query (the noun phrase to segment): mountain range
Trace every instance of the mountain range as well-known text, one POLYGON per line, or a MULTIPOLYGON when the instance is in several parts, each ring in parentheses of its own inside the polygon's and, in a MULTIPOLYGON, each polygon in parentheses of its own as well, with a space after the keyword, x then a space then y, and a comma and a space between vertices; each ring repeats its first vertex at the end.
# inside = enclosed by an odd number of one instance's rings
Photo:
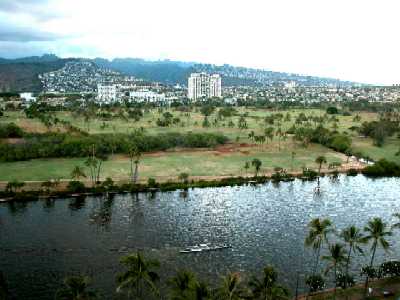
POLYGON ((217 73, 222 76, 223 85, 228 86, 236 86, 240 85, 253 86, 283 85, 288 82, 294 82, 299 85, 308 86, 323 86, 334 85, 347 86, 356 85, 357 83, 335 79, 312 76, 307 76, 282 72, 276 72, 265 70, 231 66, 232 65, 224 65, 220 66, 209 64, 203 64, 192 62, 188 62, 165 60, 151 61, 138 58, 116 58, 112 60, 101 58, 90 59, 82 58, 60 58, 52 54, 46 54, 42 56, 36 56, 13 59, 0 58, 0 92, 17 91, 31 91, 38 92, 42 90, 42 86, 38 76, 40 74, 60 69, 69 61, 87 60, 94 62, 97 66, 106 68, 149 81, 154 81, 173 85, 177 84, 186 85, 188 76, 193 72, 200 72, 217 73))

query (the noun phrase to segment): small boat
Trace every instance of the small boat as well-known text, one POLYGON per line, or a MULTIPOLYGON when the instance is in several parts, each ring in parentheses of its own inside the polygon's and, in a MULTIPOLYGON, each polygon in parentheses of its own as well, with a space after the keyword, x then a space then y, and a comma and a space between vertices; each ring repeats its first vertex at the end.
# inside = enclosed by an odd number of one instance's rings
POLYGON ((198 245, 191 246, 186 248, 182 250, 180 250, 180 253, 187 253, 202 252, 219 250, 224 249, 231 248, 232 246, 228 244, 223 244, 219 245, 211 246, 208 244, 196 244, 198 245))

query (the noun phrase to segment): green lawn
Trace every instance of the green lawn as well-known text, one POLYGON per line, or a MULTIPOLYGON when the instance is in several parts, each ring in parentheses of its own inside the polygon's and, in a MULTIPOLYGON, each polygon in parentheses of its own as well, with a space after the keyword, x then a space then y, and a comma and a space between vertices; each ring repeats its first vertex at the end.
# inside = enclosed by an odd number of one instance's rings
POLYGON ((388 160, 396 162, 400 164, 400 156, 396 156, 396 154, 400 149, 400 139, 394 137, 387 139, 383 146, 381 147, 374 146, 372 141, 370 138, 366 138, 355 137, 353 140, 353 148, 355 151, 359 151, 364 154, 369 156, 375 160, 384 158, 388 160))
MULTIPOLYGON (((174 179, 182 172, 187 172, 191 176, 220 176, 225 175, 232 176, 244 174, 244 163, 258 157, 262 162, 261 172, 271 172, 276 166, 291 170, 291 152, 296 151, 293 167, 296 171, 306 166, 316 168, 314 161, 317 156, 326 155, 328 162, 339 162, 345 160, 345 156, 318 145, 311 145, 307 148, 293 146, 291 142, 287 142, 284 149, 280 151, 274 146, 268 145, 253 147, 242 147, 224 148, 217 151, 183 151, 147 154, 142 157, 139 170, 142 178, 155 177, 155 178, 174 179)), ((57 179, 69 179, 71 170, 77 165, 84 166, 84 158, 72 158, 70 159, 40 159, 22 162, 0 163, 0 181, 9 181, 15 179, 22 181, 57 179)), ((129 161, 127 157, 118 155, 105 162, 102 174, 102 178, 109 177, 122 180, 129 177, 129 161)), ((248 171, 253 174, 253 167, 248 171)))

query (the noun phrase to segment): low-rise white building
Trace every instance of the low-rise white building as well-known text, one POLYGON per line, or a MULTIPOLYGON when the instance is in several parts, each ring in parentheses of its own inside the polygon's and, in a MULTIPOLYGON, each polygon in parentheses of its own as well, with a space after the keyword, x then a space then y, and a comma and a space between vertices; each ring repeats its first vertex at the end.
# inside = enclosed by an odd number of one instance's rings
POLYGON ((140 102, 165 102, 166 99, 165 94, 161 93, 157 93, 153 91, 145 90, 139 90, 135 91, 129 91, 129 99, 132 100, 140 102))
POLYGON ((116 84, 107 85, 99 84, 98 83, 97 90, 97 99, 102 102, 115 102, 117 99, 118 88, 116 84))
POLYGON ((24 93, 20 93, 20 98, 27 102, 34 102, 36 101, 36 97, 33 96, 33 93, 29 92, 22 92, 24 93))

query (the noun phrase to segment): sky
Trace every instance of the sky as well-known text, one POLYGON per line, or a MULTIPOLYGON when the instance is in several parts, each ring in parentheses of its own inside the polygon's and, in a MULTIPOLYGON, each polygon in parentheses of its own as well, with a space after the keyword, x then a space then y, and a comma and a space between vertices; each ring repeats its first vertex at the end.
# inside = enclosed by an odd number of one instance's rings
POLYGON ((154 60, 166 59, 251 67, 309 75, 324 76, 366 83, 381 84, 400 84, 400 0, 196 0, 0 0, 0 57, 11 58, 52 53, 62 57, 102 57, 111 59, 117 57, 136 57, 154 60))

